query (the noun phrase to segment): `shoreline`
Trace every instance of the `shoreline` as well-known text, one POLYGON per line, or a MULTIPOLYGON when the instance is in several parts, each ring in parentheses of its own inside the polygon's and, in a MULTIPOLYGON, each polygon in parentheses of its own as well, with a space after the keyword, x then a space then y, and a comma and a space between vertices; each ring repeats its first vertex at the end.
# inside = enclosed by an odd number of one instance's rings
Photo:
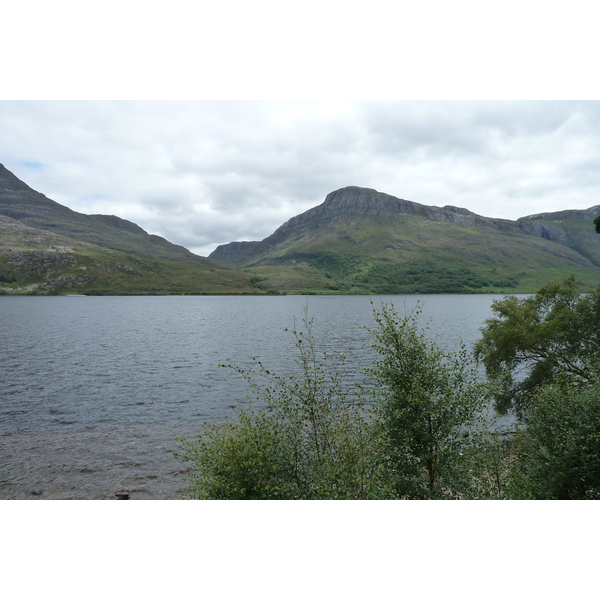
POLYGON ((175 455, 182 448, 177 438, 194 432, 123 430, 112 431, 103 429, 85 430, 57 430, 6 433, 0 436, 0 462, 1 466, 0 500, 115 500, 124 495, 133 500, 182 500, 185 483, 182 478, 188 469, 175 455))

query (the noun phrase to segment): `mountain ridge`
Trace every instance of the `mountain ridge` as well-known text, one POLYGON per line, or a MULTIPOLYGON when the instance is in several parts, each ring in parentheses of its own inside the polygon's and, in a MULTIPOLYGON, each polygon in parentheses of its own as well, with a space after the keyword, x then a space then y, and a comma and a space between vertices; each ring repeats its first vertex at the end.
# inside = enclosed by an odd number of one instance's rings
POLYGON ((592 221, 600 212, 600 205, 581 210, 566 210, 555 213, 543 213, 521 217, 515 221, 504 219, 481 216, 467 209, 450 205, 440 207, 430 206, 398 198, 370 188, 360 188, 356 186, 349 186, 329 193, 323 203, 289 219, 272 234, 261 241, 237 241, 219 246, 208 256, 217 259, 228 255, 227 246, 249 249, 261 244, 279 239, 298 226, 333 216, 351 215, 375 216, 380 218, 393 217, 400 215, 418 215, 432 221, 457 223, 461 225, 487 227, 507 232, 532 234, 553 241, 562 239, 560 228, 541 225, 536 221, 549 220, 552 216, 585 214, 585 220, 592 221))
POLYGON ((138 225, 114 215, 84 215, 60 204, 33 189, 0 164, 0 293, 31 293, 54 294, 74 293, 97 294, 234 293, 265 293, 251 281, 251 277, 230 267, 196 255, 182 246, 175 245, 160 236, 149 234, 138 225))
POLYGON ((109 248, 131 253, 140 252, 149 253, 161 258, 183 260, 199 263, 205 263, 207 258, 195 255, 182 246, 178 246, 159 236, 149 234, 138 225, 132 222, 113 215, 85 215, 60 204, 33 189, 19 179, 0 163, 0 214, 12 218, 25 225, 55 232, 59 234, 109 248), (115 236, 115 229, 119 229, 119 235, 115 236))
POLYGON ((114 215, 85 215, 74 211, 36 192, 0 164, 0 293, 84 293, 88 294, 223 293, 356 293, 363 294, 414 293, 533 292, 541 283, 574 272, 589 288, 600 279, 600 241, 592 222, 600 213, 600 205, 583 210, 571 209, 522 217, 514 221, 487 217, 450 204, 438 208, 406 200, 373 189, 349 186, 330 192, 322 203, 290 219, 261 241, 241 241, 220 245, 207 257, 201 257, 161 237, 147 233, 138 225, 114 215))
MULTIPOLYGON (((515 221, 481 216, 467 209, 449 205, 442 207, 429 206, 402 199, 368 188, 349 186, 329 193, 323 203, 291 218, 261 241, 234 242, 217 247, 208 257, 241 268, 270 267, 296 264, 300 261, 334 279, 340 279, 333 269, 325 269, 323 264, 351 260, 357 268, 354 274, 348 272, 350 288, 361 289, 361 284, 370 285, 367 271, 373 271, 374 263, 409 264, 416 261, 432 272, 431 279, 439 274, 440 268, 457 266, 481 272, 487 268, 490 280, 493 270, 502 270, 505 275, 501 279, 535 280, 530 271, 577 271, 589 281, 600 264, 600 237, 595 234, 591 222, 600 212, 600 205, 582 211, 570 210, 554 213, 523 217, 515 221)), ((375 285, 375 290, 384 293, 403 292, 411 288, 390 283, 386 286, 375 285)), ((374 271, 386 271, 388 279, 405 277, 406 273, 400 270, 385 269, 379 264, 374 271)), ((431 282, 422 289, 437 289, 431 282)), ((473 290, 465 284, 463 291, 473 290)), ((477 290, 485 289, 485 285, 478 285, 477 290)))

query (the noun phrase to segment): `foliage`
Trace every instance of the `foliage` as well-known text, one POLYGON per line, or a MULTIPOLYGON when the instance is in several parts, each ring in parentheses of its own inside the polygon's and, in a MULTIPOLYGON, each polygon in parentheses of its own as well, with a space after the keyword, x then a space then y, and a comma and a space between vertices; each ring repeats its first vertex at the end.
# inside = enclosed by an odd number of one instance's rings
POLYGON ((469 484, 471 491, 470 497, 476 499, 510 499, 512 466, 514 462, 514 445, 512 439, 513 432, 505 432, 489 431, 481 436, 478 444, 468 447, 466 451, 470 467, 469 472, 469 484))
POLYGON ((487 320, 482 332, 482 337, 475 346, 475 356, 483 362, 488 376, 503 379, 503 385, 496 398, 497 408, 501 413, 513 408, 523 417, 524 407, 532 392, 542 384, 555 382, 559 376, 567 379, 574 386, 590 381, 598 369, 598 354, 600 350, 600 336, 598 326, 600 319, 600 287, 589 294, 579 295, 579 283, 572 275, 559 282, 553 282, 541 287, 534 296, 521 298, 510 296, 491 305, 496 317, 487 320))
POLYGON ((322 271, 329 277, 343 278, 350 277, 358 270, 365 267, 368 262, 368 258, 363 256, 347 253, 341 253, 328 250, 309 253, 292 253, 285 256, 283 260, 287 261, 294 260, 298 262, 305 262, 312 267, 322 271))
POLYGON ((432 260, 412 261, 408 263, 393 262, 388 259, 378 259, 362 254, 354 254, 326 250, 307 253, 294 252, 271 260, 272 264, 285 264, 292 261, 310 266, 331 281, 328 289, 347 291, 351 289, 360 289, 378 294, 439 293, 463 293, 490 288, 507 287, 512 288, 519 284, 519 278, 514 275, 499 275, 493 272, 480 273, 470 268, 444 264, 432 260))
POLYGON ((240 411, 236 423, 206 424, 197 440, 184 440, 184 459, 192 465, 188 480, 192 497, 208 499, 305 499, 384 498, 390 495, 385 488, 382 469, 376 458, 380 450, 367 414, 359 398, 354 398, 342 387, 339 377, 324 365, 328 358, 317 353, 312 332, 312 321, 304 317, 305 331, 293 331, 298 358, 299 372, 282 375, 274 374, 257 361, 255 371, 248 371, 229 365, 237 372, 248 379, 258 401, 265 408, 240 411), (266 385, 260 385, 257 381, 266 381, 266 385))
POLYGON ((432 262, 413 262, 409 264, 392 264, 385 262, 378 262, 360 281, 367 284, 377 293, 419 293, 423 294, 438 293, 463 293, 493 286, 499 286, 514 287, 518 282, 517 277, 492 277, 477 273, 470 268, 449 266, 432 262))
POLYGON ((511 475, 511 497, 527 499, 600 499, 600 383, 596 382, 585 386, 575 387, 563 382, 542 387, 535 395, 526 409, 527 429, 519 433, 515 441, 517 456, 511 475))
POLYGON ((190 466, 187 478, 190 497, 209 499, 534 499, 600 499, 600 378, 591 376, 588 382, 562 370, 554 383, 540 385, 523 408, 527 427, 508 439, 492 431, 485 411, 494 389, 490 381, 481 381, 464 348, 444 353, 417 325, 419 310, 400 317, 391 304, 373 310, 376 325, 372 331, 377 356, 369 372, 377 387, 347 387, 333 369, 334 357, 317 351, 310 318, 304 317, 304 331, 293 330, 297 358, 295 371, 276 375, 256 359, 254 369, 246 370, 230 364, 226 365, 247 379, 255 396, 253 404, 232 422, 205 424, 197 439, 185 440, 183 458, 190 466))
POLYGON ((496 469, 494 449, 497 444, 485 433, 483 416, 488 400, 487 388, 469 365, 465 348, 454 354, 443 353, 417 329, 415 312, 400 319, 391 307, 385 306, 375 311, 374 346, 380 356, 369 372, 380 387, 369 392, 359 385, 353 395, 332 368, 332 357, 317 353, 312 332, 312 320, 304 319, 305 331, 294 331, 298 371, 291 374, 274 374, 256 360, 256 369, 249 371, 230 365, 237 373, 247 378, 262 408, 241 411, 235 423, 206 424, 196 440, 184 440, 184 458, 190 465, 188 480, 191 497, 214 499, 307 499, 466 498, 499 496, 490 473, 496 469), (365 406, 362 399, 376 395, 376 406, 365 406))
POLYGON ((4 270, 4 266, 0 261, 0 286, 9 283, 13 283, 17 281, 17 277, 11 272, 7 270, 4 270))
POLYGON ((596 233, 600 233, 600 215, 596 217, 593 222, 594 224, 596 233))
POLYGON ((410 498, 438 498, 461 497, 470 494, 467 472, 474 468, 472 448, 483 443, 484 415, 488 400, 487 388, 470 364, 464 347, 454 353, 444 353, 418 329, 416 322, 417 310, 400 318, 391 305, 382 305, 382 309, 373 309, 376 323, 374 348, 381 357, 373 363, 372 376, 381 385, 377 420, 386 443, 388 468, 393 473, 398 496, 410 498))

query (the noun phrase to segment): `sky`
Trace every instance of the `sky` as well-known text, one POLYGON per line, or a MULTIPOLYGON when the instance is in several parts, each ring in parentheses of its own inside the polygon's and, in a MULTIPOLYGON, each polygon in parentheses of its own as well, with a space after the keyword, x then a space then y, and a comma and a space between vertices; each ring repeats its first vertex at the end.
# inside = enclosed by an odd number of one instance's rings
POLYGON ((0 162, 31 187, 59 203, 85 214, 114 214, 205 257, 218 245, 238 240, 262 240, 290 218, 322 203, 328 193, 349 185, 370 188, 425 205, 463 207, 484 216, 512 219, 535 213, 587 208, 600 203, 600 101, 475 101, 339 100, 292 101, 228 100, 89 101, 23 100, 0 102, 0 162))

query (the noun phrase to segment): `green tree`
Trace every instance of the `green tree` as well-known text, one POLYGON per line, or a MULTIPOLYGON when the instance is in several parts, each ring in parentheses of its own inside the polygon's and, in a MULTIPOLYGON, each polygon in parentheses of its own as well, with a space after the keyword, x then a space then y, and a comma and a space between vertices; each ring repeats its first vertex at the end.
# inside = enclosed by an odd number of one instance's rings
POLYGON ((594 220, 593 222, 595 226, 595 229, 596 233, 600 233, 600 215, 598 215, 594 220))
POLYGON ((454 353, 444 353, 417 328, 417 311, 400 318, 391 306, 375 309, 374 347, 379 357, 365 376, 370 375, 368 386, 345 386, 333 367, 340 361, 316 350, 311 321, 305 316, 303 330, 293 331, 298 367, 294 373, 275 374, 257 360, 255 369, 247 370, 227 364, 249 381, 255 403, 231 422, 205 424, 197 438, 184 441, 183 458, 189 466, 189 497, 208 499, 439 499, 503 497, 502 447, 487 431, 490 396, 486 382, 482 382, 463 348, 454 353))
POLYGON ((256 369, 249 371, 227 364, 248 380, 257 402, 264 408, 240 411, 236 422, 206 424, 196 440, 183 440, 184 448, 183 459, 191 466, 187 479, 191 497, 207 499, 361 499, 390 497, 392 491, 386 491, 383 468, 376 458, 380 451, 371 421, 361 401, 361 394, 353 395, 343 388, 340 377, 333 371, 330 356, 317 352, 312 331, 312 322, 305 316, 304 330, 294 331, 298 369, 296 373, 279 375, 266 368, 260 361, 256 361, 256 369))
POLYGON ((387 451, 382 457, 386 462, 386 469, 394 479, 397 496, 407 498, 447 498, 470 497, 474 494, 472 473, 477 455, 476 449, 483 446, 487 424, 485 416, 490 400, 487 386, 479 377, 469 360, 465 347, 454 353, 445 353, 419 330, 416 321, 419 310, 401 317, 392 306, 383 305, 381 309, 375 309, 374 348, 380 356, 370 371, 380 386, 377 415, 377 422, 387 451))
POLYGON ((488 376, 502 381, 502 386, 496 396, 496 408, 503 413, 513 408, 519 416, 524 417, 524 408, 533 391, 543 384, 554 382, 560 375, 574 385, 590 382, 597 370, 600 347, 600 287, 588 294, 579 294, 580 285, 572 275, 562 281, 549 283, 538 290, 534 296, 519 298, 511 296, 491 304, 496 317, 487 320, 482 332, 482 337, 475 346, 475 355, 484 365, 488 376))
POLYGON ((585 386, 574 387, 564 382, 541 387, 526 408, 527 428, 515 437, 516 459, 512 465, 510 493, 512 497, 526 499, 600 499, 600 384, 596 382, 585 386))

